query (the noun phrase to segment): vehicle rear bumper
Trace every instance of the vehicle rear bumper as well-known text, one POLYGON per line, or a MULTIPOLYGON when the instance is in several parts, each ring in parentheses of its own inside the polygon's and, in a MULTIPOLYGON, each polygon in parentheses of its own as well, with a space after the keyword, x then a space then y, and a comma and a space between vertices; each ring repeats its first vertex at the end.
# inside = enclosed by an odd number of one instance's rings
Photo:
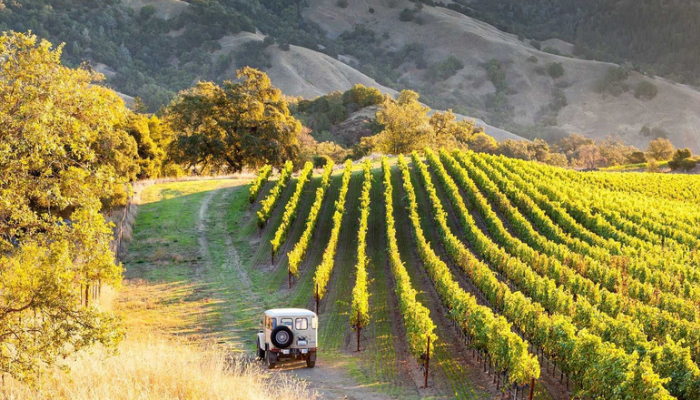
POLYGON ((276 353, 279 359, 305 359, 315 360, 318 348, 294 348, 290 349, 272 349, 269 351, 276 353))

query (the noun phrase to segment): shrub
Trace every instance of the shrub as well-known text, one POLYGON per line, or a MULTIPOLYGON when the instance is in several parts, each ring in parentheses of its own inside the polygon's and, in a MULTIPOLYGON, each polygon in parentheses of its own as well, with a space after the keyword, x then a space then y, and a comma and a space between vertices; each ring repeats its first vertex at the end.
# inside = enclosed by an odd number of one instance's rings
POLYGON ((610 67, 603 78, 596 83, 595 90, 600 93, 607 92, 615 96, 617 96, 628 90, 628 87, 622 83, 629 77, 631 71, 629 68, 617 67, 610 67))
POLYGON ((347 0, 337 0, 336 5, 341 8, 347 8, 349 5, 349 1, 347 0))
POLYGON ((491 59, 485 67, 487 72, 487 75, 489 79, 493 84, 497 92, 505 91, 507 85, 505 69, 500 61, 495 59, 491 59))
POLYGON ((404 8, 400 14, 399 16, 399 20, 404 22, 408 22, 413 20, 414 18, 414 11, 410 9, 406 8, 404 8))
POLYGON ((646 158, 644 152, 640 151, 634 151, 628 156, 627 161, 628 163, 633 164, 638 164, 646 162, 646 158))
POLYGON ((687 148, 683 149, 677 149, 673 156, 673 159, 668 163, 669 167, 673 170, 680 170, 687 171, 693 168, 697 165, 697 161, 692 159, 692 155, 691 151, 687 148))
POLYGON ((532 63, 536 63, 538 62, 538 58, 536 56, 532 55, 533 56, 528 57, 527 61, 532 63))
POLYGON ((539 50, 541 49, 541 45, 539 41, 531 40, 530 43, 535 49, 539 50))
POLYGON ((152 5, 146 5, 141 8, 139 13, 141 18, 144 19, 148 19, 156 13, 156 8, 152 5))
POLYGON ((432 82, 443 81, 448 79, 456 74, 460 70, 464 68, 464 64, 460 60, 453 56, 451 56, 441 63, 437 63, 431 66, 428 72, 428 79, 432 82))
POLYGON ((557 55, 561 55, 562 53, 558 50, 550 46, 546 46, 542 51, 552 54, 557 55))
POLYGON ((658 94, 658 89, 653 83, 646 81, 641 81, 637 86, 635 90, 634 96, 639 99, 646 100, 650 100, 654 98, 658 94))
POLYGON ((548 74, 553 78, 556 79, 564 75, 565 72, 563 64, 559 62, 553 62, 548 65, 547 70, 548 74))
POLYGON ((321 168, 325 167, 328 163, 332 162, 331 158, 329 156, 325 155, 317 155, 313 157, 313 160, 314 168, 321 168))
POLYGON ((374 14, 375 10, 374 8, 370 7, 369 9, 369 13, 372 14, 374 14))

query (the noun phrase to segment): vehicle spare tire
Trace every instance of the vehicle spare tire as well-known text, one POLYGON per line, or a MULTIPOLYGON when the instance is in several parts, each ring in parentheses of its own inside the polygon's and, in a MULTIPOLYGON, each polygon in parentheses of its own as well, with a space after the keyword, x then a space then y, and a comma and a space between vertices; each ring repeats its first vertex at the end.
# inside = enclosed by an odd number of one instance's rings
POLYGON ((293 341, 293 334, 290 328, 284 325, 280 325, 274 329, 271 333, 271 340, 274 346, 281 349, 284 349, 292 345, 293 341))

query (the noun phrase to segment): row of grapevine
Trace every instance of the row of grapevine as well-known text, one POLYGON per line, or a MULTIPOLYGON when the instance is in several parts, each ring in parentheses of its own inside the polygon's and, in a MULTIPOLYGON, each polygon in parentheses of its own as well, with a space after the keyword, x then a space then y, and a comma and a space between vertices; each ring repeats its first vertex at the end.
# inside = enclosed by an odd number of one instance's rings
POLYGON ((332 220, 332 228, 329 241, 323 255, 321 263, 317 267, 314 277, 314 281, 316 290, 315 297, 319 300, 325 296, 327 285, 331 275, 334 266, 334 262, 345 206, 346 197, 352 173, 353 165, 349 159, 345 164, 341 185, 338 198, 335 204, 335 211, 332 220))
MULTIPOLYGON (((603 200, 605 206, 596 210, 606 217, 618 228, 631 236, 659 245, 668 245, 676 242, 695 247, 698 243, 698 237, 687 233, 683 230, 669 229, 664 225, 679 221, 679 215, 685 214, 684 209, 697 215, 696 207, 692 207, 689 211, 686 204, 676 202, 673 207, 676 211, 663 217, 658 213, 642 213, 636 212, 628 206, 635 201, 630 201, 631 198, 639 199, 639 195, 626 194, 611 190, 616 186, 603 189, 585 184, 585 179, 581 178, 580 174, 573 174, 569 171, 555 169, 549 172, 556 178, 568 183, 568 186, 584 191, 591 204, 599 204, 603 200), (623 198, 628 199, 623 203, 618 202, 623 198), (632 221, 632 217, 636 217, 637 222, 632 221)), ((620 178, 614 180, 621 186, 631 177, 627 174, 619 174, 620 178)), ((700 233, 691 223, 691 230, 700 233)), ((659 206, 661 202, 656 202, 654 206, 659 206)))
MULTIPOLYGON (((645 280, 651 280, 657 287, 670 288, 672 292, 685 298, 694 300, 698 298, 700 290, 698 283, 700 278, 700 272, 692 264, 694 252, 682 246, 657 246, 645 247, 643 251, 639 251, 635 253, 629 252, 627 246, 623 250, 634 260, 630 268, 641 269, 638 276, 645 280), (655 272, 645 271, 645 265, 657 271, 655 272)), ((574 215, 593 231, 600 228, 601 223, 592 223, 588 220, 593 217, 599 221, 605 220, 599 216, 594 217, 582 210, 593 208, 598 209, 605 208, 610 201, 601 198, 596 204, 582 205, 579 199, 566 198, 558 192, 569 192, 568 188, 560 183, 548 182, 545 176, 540 176, 537 182, 532 182, 548 194, 553 201, 560 201, 567 204, 567 207, 578 209, 574 215)), ((585 192, 585 188, 577 188, 576 192, 580 196, 585 192)), ((650 246, 650 244, 631 236, 634 241, 650 246)), ((537 176, 537 172, 533 169, 527 173, 537 176)), ((700 262, 700 257, 694 259, 700 262)), ((568 196, 574 196, 570 192, 568 196)))
MULTIPOLYGON (((656 289, 665 292, 670 292, 678 296, 695 301, 700 301, 700 288, 694 288, 690 283, 682 285, 666 273, 650 268, 643 259, 636 257, 614 257, 603 247, 592 247, 586 243, 563 232, 541 207, 542 202, 541 198, 534 199, 541 194, 532 195, 535 190, 531 185, 527 185, 516 175, 505 169, 498 168, 500 164, 495 165, 490 161, 491 156, 478 155, 471 158, 476 166, 488 175, 499 188, 517 207, 524 214, 551 240, 558 240, 568 246, 574 252, 582 253, 619 271, 623 276, 628 275, 636 279, 634 291, 639 291, 644 299, 653 296, 656 289), (640 282, 643 286, 639 286, 640 282)), ((614 287, 618 286, 621 282, 616 282, 614 287)))
POLYGON ((313 172, 313 164, 310 162, 306 162, 304 167, 300 173, 297 182, 294 193, 285 206, 285 209, 282 220, 275 233, 274 237, 271 241, 272 249, 272 257, 274 258, 282 244, 284 243, 289 229, 296 218, 297 212, 304 189, 306 185, 311 179, 313 172))
MULTIPOLYGON (((568 187, 569 183, 563 178, 556 181, 551 181, 539 170, 545 166, 536 168, 528 163, 517 163, 521 160, 508 160, 508 166, 521 171, 521 176, 534 186, 538 187, 550 200, 560 202, 570 208, 576 208, 576 213, 571 215, 583 218, 591 217, 578 209, 590 207, 590 205, 582 204, 580 200, 581 195, 577 192, 570 191, 568 187)), ((645 255, 651 252, 656 253, 663 253, 665 261, 669 259, 680 263, 693 260, 688 257, 694 253, 686 250, 668 252, 667 248, 654 247, 650 248, 648 243, 635 239, 635 247, 645 247, 644 252, 637 252, 637 255, 641 254, 645 255)), ((650 214, 661 218, 661 222, 665 223, 670 220, 679 220, 691 214, 690 210, 683 204, 675 203, 671 209, 666 208, 663 218, 661 212, 650 214)), ((628 201, 618 206, 622 209, 629 210, 634 209, 634 204, 640 200, 632 201, 632 197, 614 192, 617 194, 600 200, 601 206, 596 208, 606 208, 616 203, 614 197, 627 197, 628 201)), ((584 221, 588 228, 594 231, 602 228, 602 234, 608 234, 602 226, 596 226, 593 221, 584 221)), ((695 258, 695 266, 700 266, 700 259, 695 258)), ((657 201, 654 206, 660 208, 663 204, 657 201)), ((551 170, 551 174, 558 175, 557 170, 551 170)), ((499 162, 505 163, 504 159, 499 162)))
MULTIPOLYGON (((541 284, 546 285, 546 280, 552 280, 556 292, 563 296, 558 302, 546 304, 555 309, 565 304, 571 306, 576 305, 575 312, 595 313, 599 314, 597 318, 605 321, 607 325, 616 326, 617 335, 614 339, 616 344, 629 346, 628 351, 638 350, 637 346, 650 347, 645 335, 656 339, 663 343, 668 335, 675 340, 684 339, 693 352, 694 358, 700 343, 700 330, 695 328, 695 324, 675 317, 669 313, 631 300, 597 287, 591 282, 546 256, 533 254, 533 250, 511 235, 468 175, 455 159, 445 152, 441 152, 441 156, 446 162, 462 187, 486 223, 487 229, 504 249, 498 248, 497 252, 501 253, 501 257, 510 255, 514 258, 513 262, 521 264, 520 269, 533 269, 545 279, 541 284), (585 297, 586 303, 582 305, 582 298, 575 302, 572 294, 579 294, 585 297), (619 313, 623 313, 631 318, 623 319, 619 313)), ((498 257, 495 257, 495 265, 500 265, 498 257)), ((536 282, 527 280, 526 284, 531 285, 536 282)), ((582 320, 588 321, 590 314, 582 320)))
POLYGON ((628 193, 633 192, 646 196, 651 196, 664 199, 675 200, 700 204, 700 177, 692 175, 680 174, 644 174, 636 173, 624 174, 605 172, 597 172, 593 174, 582 174, 579 179, 594 187, 612 189, 616 191, 628 193))
POLYGON ((391 170, 387 158, 382 157, 382 169, 384 188, 385 212, 385 218, 388 246, 389 261, 396 284, 396 292, 407 335, 407 340, 411 354, 418 360, 426 349, 429 337, 432 349, 438 338, 434 332, 436 327, 432 320, 428 309, 416 299, 417 292, 412 285, 409 275, 401 259, 397 242, 394 216, 393 195, 393 188, 391 180, 391 170))
POLYGON ((303 260, 312 238, 324 198, 331 181, 331 175, 333 171, 334 163, 330 160, 324 168, 320 186, 317 188, 314 201, 306 221, 306 227, 299 240, 291 251, 287 253, 289 262, 289 273, 294 276, 299 277, 299 266, 303 260))
MULTIPOLYGON (((649 282, 655 287, 692 299, 699 299, 700 290, 693 287, 692 282, 700 282, 700 271, 695 271, 682 265, 675 266, 670 264, 665 254, 655 254, 651 252, 645 252, 639 255, 634 253, 622 255, 623 250, 620 245, 612 240, 603 242, 616 244, 614 252, 607 246, 598 244, 596 248, 601 251, 608 250, 611 255, 609 262, 614 265, 624 269, 628 273, 643 282, 649 282), (663 271, 650 267, 654 265, 664 265, 663 271)), ((521 192, 528 197, 539 207, 555 222, 573 236, 584 238, 584 234, 597 236, 581 225, 560 206, 560 202, 553 202, 539 191, 538 186, 543 184, 541 179, 536 182, 529 182, 513 171, 521 171, 522 169, 512 164, 512 160, 502 157, 482 156, 489 164, 507 177, 509 181, 515 184, 517 192, 521 192)), ((627 247, 623 252, 627 253, 627 247)), ((521 210, 525 210, 525 205, 521 210)))
POLYGON ((290 161, 286 161, 277 182, 265 199, 261 201, 261 207, 257 214, 258 225, 260 228, 264 227, 276 205, 293 172, 293 163, 290 161))
POLYGON ((272 165, 265 165, 259 170, 257 175, 251 185, 249 189, 249 203, 253 204, 257 198, 264 185, 268 180, 272 172, 272 165))
POLYGON ((403 179, 403 185, 408 204, 409 216, 413 229, 417 250, 422 261, 442 300, 451 311, 450 317, 456 321, 471 339, 471 345, 477 349, 488 353, 491 361, 497 370, 508 373, 507 380, 512 383, 524 384, 539 377, 540 371, 538 359, 528 352, 528 345, 517 335, 511 331, 511 326, 503 317, 495 315, 488 307, 481 306, 472 295, 464 291, 454 279, 448 266, 436 255, 423 233, 415 194, 407 165, 403 157, 399 155, 398 160, 403 179))
POLYGON ((369 295, 367 287, 368 274, 366 269, 368 262, 366 251, 366 238, 368 227, 368 221, 370 210, 370 194, 372 183, 371 161, 368 158, 363 165, 364 180, 360 197, 360 218, 358 230, 358 241, 355 283, 352 293, 351 311, 349 316, 351 325, 357 330, 358 338, 358 352, 359 350, 359 344, 360 330, 369 324, 369 295))
MULTIPOLYGON (((524 250, 518 248, 518 255, 524 254, 523 261, 532 262, 543 254, 551 257, 549 261, 566 282, 582 278, 575 286, 586 292, 574 292, 593 298, 592 303, 597 304, 598 297, 608 297, 611 304, 621 304, 622 300, 617 296, 625 296, 660 309, 677 314, 682 318, 692 321, 697 319, 694 303, 678 297, 671 293, 655 291, 651 284, 643 284, 633 277, 626 277, 625 286, 621 285, 622 276, 619 270, 612 269, 587 256, 582 257, 570 251, 566 246, 552 242, 542 236, 499 189, 496 184, 463 153, 455 151, 455 157, 473 181, 476 188, 495 205, 518 235, 529 247, 524 250), (599 291, 596 284, 600 284, 604 288, 599 291)), ((617 308, 610 310, 600 307, 613 317, 619 312, 617 308)), ((651 312, 659 312, 652 309, 651 312)))
MULTIPOLYGON (((678 352, 671 352, 675 344, 671 341, 657 347, 647 341, 644 333, 636 329, 629 317, 622 315, 616 320, 599 311, 582 299, 576 300, 568 293, 559 288, 552 279, 539 276, 517 258, 510 256, 488 239, 478 227, 466 208, 456 185, 437 158, 428 151, 428 157, 450 200, 455 209, 469 241, 480 255, 520 289, 528 298, 519 292, 512 293, 508 285, 499 282, 487 266, 473 256, 451 232, 444 218, 444 212, 424 165, 415 157, 415 162, 428 192, 436 219, 441 229, 445 247, 455 261, 466 273, 487 298, 553 359, 557 360, 562 370, 582 384, 589 385, 596 379, 605 379, 595 383, 596 387, 585 387, 586 394, 598 390, 608 394, 625 379, 618 375, 618 381, 598 376, 601 369, 617 374, 626 368, 633 370, 643 369, 654 376, 675 377, 675 382, 666 382, 668 389, 683 397, 699 372, 692 361, 688 349, 680 346, 678 352), (652 372, 649 360, 639 363, 636 351, 646 355, 654 362, 656 373, 652 372), (588 328, 577 333, 577 326, 588 328), (594 349, 589 349, 590 343, 595 343, 594 349), (602 342, 601 337, 605 338, 611 342, 602 342), (551 312, 551 317, 544 310, 551 312)), ((658 389, 658 383, 650 383, 658 389)))

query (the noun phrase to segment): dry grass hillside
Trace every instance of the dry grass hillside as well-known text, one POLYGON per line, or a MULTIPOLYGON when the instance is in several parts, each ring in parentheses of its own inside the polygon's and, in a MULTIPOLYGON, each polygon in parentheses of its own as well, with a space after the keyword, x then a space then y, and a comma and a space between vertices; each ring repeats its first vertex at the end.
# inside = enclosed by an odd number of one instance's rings
MULTIPOLYGON (((340 61, 320 52, 297 46, 290 46, 289 51, 283 51, 278 46, 274 45, 267 48, 266 52, 270 54, 272 67, 266 70, 273 84, 281 89, 286 95, 295 96, 311 99, 336 91, 346 91, 356 84, 362 84, 369 87, 375 87, 387 94, 395 95, 397 92, 378 83, 373 79, 340 61)), ((244 44, 252 40, 262 41, 265 36, 259 33, 255 34, 244 32, 235 35, 226 36, 219 41, 222 48, 213 54, 213 57, 230 52, 235 52, 244 44)), ((480 119, 476 119, 477 126, 483 126, 486 132, 498 140, 517 139, 521 138, 509 132, 489 125, 480 119)), ((224 79, 235 79, 235 62, 230 69, 221 77, 224 79)), ((456 115, 460 119, 475 119, 470 116, 456 115)))
MULTIPOLYGON (((304 15, 319 24, 332 36, 336 36, 360 23, 381 34, 387 32, 389 37, 382 45, 397 49, 408 43, 424 44, 428 61, 442 60, 451 55, 464 62, 465 68, 436 88, 456 104, 466 104, 476 109, 483 105, 483 98, 496 90, 488 79, 483 64, 492 59, 500 60, 506 67, 506 77, 510 91, 509 102, 514 108, 514 123, 533 124, 538 110, 550 102, 553 89, 557 86, 562 88, 570 104, 561 110, 558 117, 558 125, 569 133, 578 132, 594 138, 617 136, 632 144, 644 147, 650 139, 638 134, 642 126, 661 127, 670 133, 669 138, 678 146, 687 146, 696 151, 700 150, 700 133, 697 127, 700 120, 697 111, 700 107, 700 93, 689 87, 671 83, 661 78, 649 78, 635 73, 625 82, 633 87, 642 80, 648 80, 658 87, 658 95, 652 100, 646 101, 635 98, 632 91, 618 96, 602 95, 594 90, 595 85, 613 64, 569 58, 536 50, 527 42, 520 41, 516 36, 502 32, 489 25, 445 8, 425 6, 420 13, 421 23, 399 21, 399 14, 405 8, 413 8, 413 3, 402 0, 350 0, 347 8, 339 8, 334 0, 312 0, 304 15), (565 75, 555 80, 546 74, 540 75, 536 70, 553 62, 563 63, 565 75), (538 62, 532 62, 530 56, 535 56, 538 62)), ((425 71, 408 70, 403 77, 409 81, 425 84, 425 71)), ((565 43, 544 42, 543 49, 547 44, 562 51, 565 43)))
MULTIPOLYGON (((512 122, 522 126, 532 126, 541 121, 541 110, 552 102, 554 91, 561 90, 569 103, 556 116, 557 127, 568 133, 579 133, 598 139, 614 137, 644 149, 652 137, 640 135, 641 127, 662 128, 676 146, 688 146, 695 152, 700 151, 700 116, 696 113, 700 106, 700 92, 686 86, 634 73, 624 83, 632 89, 617 96, 602 94, 595 90, 597 84, 614 64, 578 59, 537 50, 527 40, 523 41, 490 25, 445 8, 425 6, 419 13, 421 23, 400 21, 399 15, 403 9, 414 7, 414 3, 404 0, 348 0, 348 7, 339 7, 336 0, 311 0, 303 15, 320 25, 332 39, 362 23, 383 37, 381 46, 388 50, 398 50, 406 44, 416 43, 424 45, 426 62, 433 64, 454 55, 466 66, 444 82, 432 83, 428 81, 427 70, 401 66, 402 79, 411 86, 427 90, 447 107, 459 107, 498 140, 519 137, 505 130, 486 125, 480 118, 490 121, 493 115, 485 100, 497 90, 488 77, 484 64, 495 59, 502 63, 507 84, 507 99, 513 109, 512 122), (658 95, 651 100, 642 100, 634 97, 634 86, 645 80, 658 87, 658 95), (553 62, 562 63, 565 74, 555 80, 545 71, 553 62)), ((337 59, 307 48, 292 46, 287 52, 271 45, 266 51, 270 54, 272 66, 267 72, 273 83, 288 95, 312 98, 337 90, 343 91, 358 83, 376 87, 386 93, 396 93, 359 71, 356 58, 341 54, 337 59)), ((127 0, 126 4, 138 11, 143 5, 153 4, 161 18, 172 18, 188 4, 177 0, 127 0)), ((243 44, 251 40, 263 40, 263 34, 243 33, 220 39, 222 49, 212 56, 235 51, 243 44)), ((541 42, 542 50, 550 47, 564 54, 571 54, 573 46, 557 38, 541 42)), ((233 66, 222 78, 233 77, 236 71, 233 66)))
MULTIPOLYGON (((395 94, 396 92, 379 84, 373 79, 345 64, 322 53, 298 46, 290 46, 289 51, 284 51, 274 44, 265 50, 271 55, 272 68, 266 70, 273 84, 281 89, 283 93, 292 96, 300 96, 306 98, 314 98, 336 90, 345 91, 357 83, 378 88, 385 93, 395 94)), ((263 41, 265 35, 243 32, 236 35, 227 36, 219 40, 222 49, 213 55, 217 56, 222 53, 234 52, 243 44, 252 40, 263 41)), ((222 78, 235 79, 235 65, 233 65, 222 78)))

